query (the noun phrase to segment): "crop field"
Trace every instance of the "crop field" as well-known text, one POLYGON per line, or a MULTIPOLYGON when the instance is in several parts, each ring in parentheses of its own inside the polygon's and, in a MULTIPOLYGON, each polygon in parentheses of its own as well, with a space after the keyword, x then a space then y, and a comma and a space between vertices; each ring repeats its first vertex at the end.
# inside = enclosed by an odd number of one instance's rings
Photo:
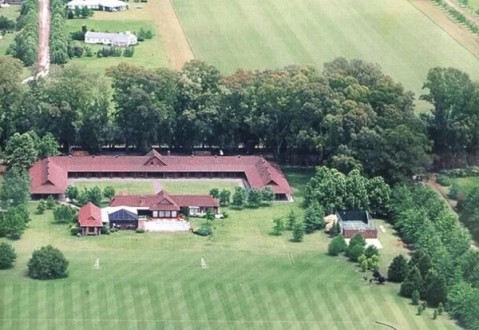
POLYGON ((429 69, 434 66, 452 66, 468 72, 474 79, 479 79, 479 59, 455 39, 445 30, 420 11, 408 0, 298 0, 286 1, 264 0, 260 1, 252 0, 173 0, 176 10, 197 57, 216 66, 225 73, 230 73, 239 68, 254 69, 277 68, 292 64, 321 66, 325 62, 330 61, 337 57, 356 58, 380 64, 385 72, 417 94, 421 94, 422 85, 429 69))
MULTIPOLYGON (((69 32, 81 31, 83 25, 98 32, 122 32, 129 31, 133 33, 139 31, 141 27, 146 30, 151 30, 154 34, 153 39, 143 41, 136 46, 134 56, 130 58, 126 57, 117 57, 97 58, 96 55, 92 57, 84 57, 72 59, 69 63, 78 63, 95 72, 103 72, 108 67, 117 65, 122 62, 125 62, 150 68, 166 67, 168 62, 163 47, 163 40, 156 26, 153 13, 151 11, 149 3, 141 4, 142 8, 136 8, 132 2, 129 10, 118 12, 107 12, 95 11, 93 17, 86 19, 71 19, 67 20, 67 28, 69 32)), ((109 46, 85 44, 81 41, 75 41, 81 45, 89 47, 95 52, 99 49, 109 46)))
MULTIPOLYGON (((42 215, 35 215, 21 240, 9 242, 16 248, 18 258, 14 268, 0 272, 0 329, 202 329, 263 329, 267 328, 292 329, 306 328, 335 329, 385 329, 375 321, 385 322, 400 329, 456 329, 456 325, 445 314, 433 321, 430 308, 420 316, 415 315, 415 306, 397 295, 398 286, 390 283, 381 286, 364 281, 358 267, 346 261, 344 257, 331 258, 325 254, 329 238, 321 232, 306 236, 303 243, 291 243, 289 231, 279 237, 270 235, 273 218, 287 215, 292 208, 301 217, 302 184, 308 179, 304 173, 287 171, 288 176, 295 189, 295 203, 275 203, 270 207, 237 211, 228 209, 229 217, 215 223, 215 233, 210 239, 190 234, 140 234, 130 231, 121 231, 107 236, 78 238, 68 235, 68 225, 53 225, 51 210, 42 215), (26 265, 33 250, 48 244, 61 248, 70 262, 68 278, 54 281, 34 281, 25 276, 26 265), (96 258, 100 258, 100 269, 93 268, 96 258), (201 269, 201 257, 206 261, 207 269, 201 269)), ((394 254, 406 251, 397 245, 398 239, 386 223, 386 233, 380 233, 380 239, 387 246, 381 259, 382 273, 394 254)), ((31 202, 32 213, 37 205, 31 202)))

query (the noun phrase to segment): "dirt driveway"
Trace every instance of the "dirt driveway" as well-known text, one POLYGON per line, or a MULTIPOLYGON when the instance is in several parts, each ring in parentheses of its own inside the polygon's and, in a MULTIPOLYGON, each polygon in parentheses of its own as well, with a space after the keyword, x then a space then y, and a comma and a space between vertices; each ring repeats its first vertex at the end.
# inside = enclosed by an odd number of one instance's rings
POLYGON ((180 70, 185 63, 195 58, 194 54, 191 48, 186 35, 177 16, 171 0, 153 0, 150 5, 152 18, 156 25, 159 32, 160 32, 164 42, 165 51, 169 62, 169 66, 171 69, 180 70))

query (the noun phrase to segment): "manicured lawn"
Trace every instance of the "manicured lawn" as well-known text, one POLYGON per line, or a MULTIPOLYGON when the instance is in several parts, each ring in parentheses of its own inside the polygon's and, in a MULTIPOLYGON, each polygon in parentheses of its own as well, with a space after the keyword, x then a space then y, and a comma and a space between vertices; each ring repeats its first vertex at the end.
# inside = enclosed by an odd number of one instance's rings
MULTIPOLYGON (((294 183, 306 181, 302 173, 288 172, 297 193, 294 203, 275 203, 270 207, 238 211, 229 210, 229 218, 215 222, 215 233, 210 239, 190 234, 138 234, 129 230, 100 237, 73 237, 68 235, 67 226, 52 224, 51 210, 41 216, 35 215, 22 239, 12 242, 19 254, 15 268, 0 272, 0 323, 4 329, 156 329, 160 328, 217 329, 268 329, 272 328, 293 329, 304 328, 327 329, 385 329, 374 321, 386 322, 400 329, 455 329, 455 324, 444 315, 432 321, 432 309, 419 316, 415 316, 415 307, 397 295, 398 286, 390 283, 383 286, 368 283, 356 266, 346 261, 344 257, 333 258, 324 254, 330 238, 320 232, 306 236, 304 243, 290 243, 290 232, 278 237, 270 235, 273 217, 286 216, 292 208, 301 217, 301 187, 294 183), (29 280, 25 275, 26 264, 33 250, 49 243, 61 249, 70 261, 70 276, 66 279, 45 282, 29 280), (96 258, 100 258, 100 270, 93 269, 96 258), (209 268, 203 270, 200 265, 202 257, 209 268)), ((385 254, 385 260, 400 250, 392 246, 385 254)), ((381 240, 388 241, 397 239, 391 236, 381 240)), ((393 231, 387 230, 386 235, 391 235, 393 231)), ((36 205, 31 203, 32 212, 36 205)))
POLYGON ((95 181, 91 182, 81 181, 75 181, 74 185, 78 187, 81 190, 85 188, 90 189, 97 186, 103 190, 107 186, 112 186, 115 190, 116 193, 131 194, 153 194, 154 192, 153 186, 151 182, 145 181, 136 181, 138 182, 130 181, 95 181))
POLYGON ((216 66, 224 72, 230 73, 239 68, 256 69, 275 68, 293 64, 322 66, 324 62, 330 61, 339 56, 350 58, 358 58, 371 62, 379 63, 385 72, 404 84, 407 89, 419 94, 429 68, 436 66, 452 66, 468 72, 474 79, 479 79, 479 60, 406 0, 304 0, 300 1, 254 0, 172 0, 197 57, 216 66))
POLYGON ((206 179, 200 180, 190 179, 192 180, 161 180, 161 185, 164 190, 171 194, 178 194, 182 195, 191 194, 209 194, 210 190, 216 188, 220 190, 225 189, 229 190, 232 192, 234 192, 235 187, 239 186, 239 183, 231 181, 225 180, 206 179))
MULTIPOLYGON (((142 28, 146 30, 151 30, 154 34, 153 39, 140 42, 135 48, 134 56, 130 58, 124 57, 110 57, 106 58, 86 57, 72 59, 69 63, 77 63, 85 66, 94 72, 98 72, 102 73, 108 67, 117 65, 122 62, 126 62, 136 65, 152 68, 167 67, 167 61, 163 46, 162 39, 158 32, 154 21, 154 17, 150 11, 148 3, 143 5, 142 9, 135 8, 134 4, 131 4, 131 9, 123 12, 95 12, 93 17, 86 19, 75 19, 67 20, 67 28, 69 32, 80 31, 85 24, 90 31, 92 29, 98 32, 123 32, 128 31, 133 32, 137 32, 142 28)), ((95 52, 103 47, 102 45, 87 45, 80 41, 76 41, 83 46, 88 46, 95 52)))

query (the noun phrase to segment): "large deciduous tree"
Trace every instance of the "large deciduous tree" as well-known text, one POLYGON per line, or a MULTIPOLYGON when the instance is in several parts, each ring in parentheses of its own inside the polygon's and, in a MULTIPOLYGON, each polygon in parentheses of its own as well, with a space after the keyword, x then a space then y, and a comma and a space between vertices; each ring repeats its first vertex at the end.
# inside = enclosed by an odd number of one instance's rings
POLYGON ((23 204, 26 204, 29 198, 29 190, 30 188, 29 177, 26 171, 21 169, 17 167, 13 167, 5 172, 4 177, 4 181, 1 186, 0 193, 0 197, 3 207, 6 208, 23 204))
POLYGON ((38 156, 38 152, 36 148, 34 139, 27 133, 22 134, 16 133, 10 137, 7 143, 5 150, 5 158, 9 167, 12 168, 17 168, 23 170, 28 170, 33 163, 37 160, 38 156))
POLYGON ((471 81, 469 76, 465 73, 453 68, 441 68, 437 67, 430 70, 423 87, 428 92, 420 97, 422 99, 432 104, 434 108, 431 113, 425 116, 429 133, 434 142, 434 150, 441 155, 448 154, 453 157, 448 157, 448 161, 454 161, 453 165, 459 165, 458 160, 464 162, 466 153, 477 153, 479 144, 479 85, 471 81))
POLYGON ((107 75, 112 78, 113 98, 115 105, 115 122, 123 135, 124 141, 128 146, 132 145, 141 150, 148 150, 152 144, 172 144, 173 138, 176 134, 172 134, 176 120, 175 109, 178 97, 178 75, 166 69, 161 69, 154 71, 130 65, 122 62, 119 66, 107 69, 107 75))

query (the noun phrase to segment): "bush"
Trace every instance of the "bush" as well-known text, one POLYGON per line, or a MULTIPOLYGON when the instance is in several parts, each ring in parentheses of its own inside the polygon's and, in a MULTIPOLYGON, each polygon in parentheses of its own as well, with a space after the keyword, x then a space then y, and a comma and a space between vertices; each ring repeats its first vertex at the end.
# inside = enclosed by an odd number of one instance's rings
POLYGON ((218 188, 214 188, 210 190, 209 195, 216 199, 218 199, 220 194, 220 192, 218 188))
POLYGON ((276 218, 272 221, 274 222, 273 230, 273 234, 277 236, 281 236, 285 229, 285 227, 284 222, 282 218, 276 218))
POLYGON ((347 247, 347 243, 342 235, 337 235, 337 236, 333 238, 330 242, 328 246, 328 254, 332 256, 336 256, 345 251, 347 247))
POLYGON ((408 268, 406 258, 401 254, 394 257, 394 258, 389 266, 388 271, 388 280, 392 282, 396 282, 399 283, 403 282, 406 276, 407 276, 408 268))
POLYGON ((67 268, 69 263, 61 251, 55 248, 50 245, 39 248, 41 250, 35 250, 31 258, 28 263, 28 276, 34 279, 39 279, 43 280, 63 278, 68 276, 67 268))
POLYGON ((450 188, 448 194, 449 199, 458 200, 458 198, 460 194, 459 187, 455 184, 453 183, 450 188))
POLYGON ((48 209, 53 209, 55 207, 56 203, 55 198, 54 200, 53 196, 49 195, 46 201, 47 210, 48 209))
POLYGON ((364 253, 367 258, 372 258, 374 256, 379 256, 379 251, 375 246, 371 245, 366 248, 364 253))
POLYGON ((305 227, 303 223, 302 222, 298 222, 293 226, 292 235, 292 240, 295 242, 302 242, 305 234, 305 227))
POLYGON ((101 234, 104 235, 108 235, 110 234, 110 230, 108 226, 104 225, 105 226, 102 226, 101 230, 101 234))
POLYGON ((137 228, 136 231, 136 233, 145 233, 145 230, 142 228, 137 228))
POLYGON ((194 232, 196 234, 200 236, 207 236, 212 235, 213 231, 213 229, 211 225, 207 223, 204 223, 199 229, 194 232))
POLYGON ((443 174, 439 174, 437 177, 437 182, 442 186, 446 187, 451 185, 452 183, 452 179, 449 177, 443 174))
POLYGON ((350 261, 357 262, 359 257, 364 254, 365 249, 363 248, 365 247, 359 244, 357 244, 353 246, 348 248, 348 257, 350 261))
POLYGON ((72 207, 65 205, 60 205, 60 206, 56 208, 53 212, 55 222, 58 223, 70 223, 75 221, 76 219, 76 212, 72 207))
POLYGON ((36 210, 38 215, 39 214, 43 214, 44 212, 47 208, 46 202, 44 200, 40 200, 38 204, 36 210))
POLYGON ((71 227, 70 228, 70 233, 72 236, 76 236, 80 233, 81 229, 79 226, 75 225, 71 227))
POLYGON ((229 204, 230 202, 231 197, 231 193, 229 190, 225 189, 223 189, 219 194, 219 202, 221 206, 225 206, 229 204))
POLYGON ((11 267, 16 259, 16 254, 14 248, 10 245, 6 243, 0 243, 0 269, 7 269, 11 267))

